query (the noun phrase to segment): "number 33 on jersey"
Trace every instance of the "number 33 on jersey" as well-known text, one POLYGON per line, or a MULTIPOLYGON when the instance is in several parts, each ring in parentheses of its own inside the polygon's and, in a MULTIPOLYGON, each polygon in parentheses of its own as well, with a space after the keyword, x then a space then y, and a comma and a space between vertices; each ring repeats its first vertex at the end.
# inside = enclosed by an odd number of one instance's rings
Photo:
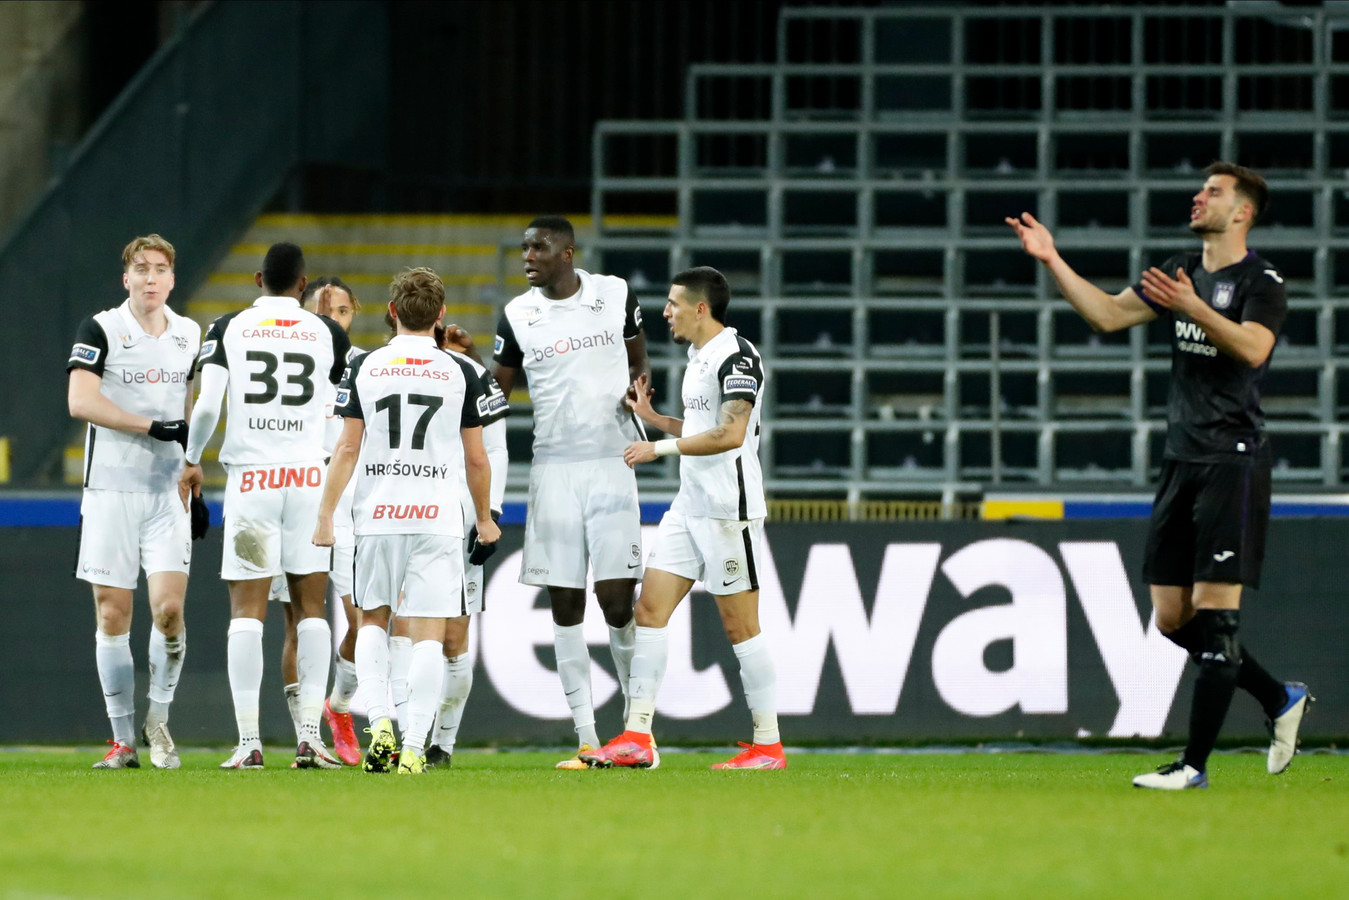
POLYGON ((327 407, 333 390, 322 383, 339 383, 350 344, 346 334, 334 321, 301 308, 295 299, 284 297, 261 297, 252 307, 217 318, 208 329, 200 351, 201 366, 218 365, 228 370, 228 417, 220 461, 231 464, 317 460, 327 455, 323 446, 327 407))

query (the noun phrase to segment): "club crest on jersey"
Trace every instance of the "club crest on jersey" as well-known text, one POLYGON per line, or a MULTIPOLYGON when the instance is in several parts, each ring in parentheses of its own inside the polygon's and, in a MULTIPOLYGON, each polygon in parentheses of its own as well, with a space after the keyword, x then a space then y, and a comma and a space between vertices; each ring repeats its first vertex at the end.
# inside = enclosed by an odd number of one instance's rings
POLYGON ((632 560, 636 561, 640 561, 641 557, 641 550, 638 543, 634 542, 630 544, 630 555, 632 560))
POLYGON ((1231 283, 1222 282, 1218 282, 1215 286, 1212 303, 1213 307, 1220 310, 1228 308, 1231 304, 1233 297, 1235 285, 1231 283))
POLYGON ((598 315, 602 313, 605 307, 605 302, 602 296, 595 296, 589 305, 590 311, 594 314, 598 315))
POLYGON ((186 337, 181 335, 174 335, 173 338, 175 344, 180 352, 186 352, 188 349, 188 341, 186 337))

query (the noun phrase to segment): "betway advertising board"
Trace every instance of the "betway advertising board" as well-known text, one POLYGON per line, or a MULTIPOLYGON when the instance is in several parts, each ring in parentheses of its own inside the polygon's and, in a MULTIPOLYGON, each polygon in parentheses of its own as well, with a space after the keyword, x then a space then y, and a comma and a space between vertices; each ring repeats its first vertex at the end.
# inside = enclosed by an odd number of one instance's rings
MULTIPOLYGON (((979 739, 1178 738, 1184 734, 1194 666, 1155 629, 1140 572, 1146 521, 768 524, 760 573, 760 620, 777 665, 778 701, 785 740, 851 743, 979 739)), ((1242 640, 1276 677, 1307 681, 1319 698, 1303 734, 1331 738, 1349 736, 1349 656, 1342 651, 1349 613, 1343 592, 1343 548, 1349 545, 1349 521, 1277 520, 1272 528, 1263 589, 1246 594, 1242 640)), ((544 591, 518 583, 521 529, 509 528, 486 576, 486 612, 473 623, 475 679, 460 737, 465 743, 568 743, 571 737, 570 717, 553 664, 552 627, 544 591)), ((658 706, 657 735, 668 742, 744 740, 750 731, 736 664, 712 600, 698 585, 670 622, 670 659, 658 706)), ((40 600, 73 627, 52 634, 52 647, 41 649, 45 627, 31 629, 17 657, 40 658, 41 680, 7 658, 0 663, 7 684, 30 681, 32 690, 51 691, 54 671, 67 709, 57 717, 31 718, 16 708, 0 718, 19 730, 0 741, 96 739, 105 728, 91 649, 68 638, 92 631, 87 591, 63 570, 60 596, 40 600)), ((191 644, 174 714, 179 740, 228 743, 233 737, 224 650, 228 606, 218 572, 218 542, 197 551, 187 612, 191 644)), ((594 659, 592 678, 601 734, 620 731, 621 701, 609 656, 607 628, 593 601, 585 623, 594 659)), ((268 620, 263 730, 277 741, 290 739, 277 668, 281 619, 278 609, 268 620)), ((1263 715, 1251 697, 1238 694, 1224 735, 1263 741, 1263 715)), ((132 643, 142 669, 146 617, 141 606, 132 643)), ((6 706, 25 694, 23 688, 4 692, 6 706)), ((48 546, 58 529, 40 529, 48 546)), ((37 529, 2 529, 4 536, 37 529)))

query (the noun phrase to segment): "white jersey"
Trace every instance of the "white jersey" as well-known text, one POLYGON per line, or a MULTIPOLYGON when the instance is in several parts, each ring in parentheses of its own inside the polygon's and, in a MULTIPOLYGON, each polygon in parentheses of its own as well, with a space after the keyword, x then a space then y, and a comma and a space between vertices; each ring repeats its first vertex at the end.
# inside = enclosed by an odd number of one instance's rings
MULTIPOLYGON (((164 306, 168 326, 158 338, 147 334, 131 313, 129 299, 120 305, 85 319, 79 327, 67 367, 88 370, 100 377, 100 393, 126 412, 158 420, 176 420, 185 418, 186 399, 201 338, 199 325, 164 306)), ((84 487, 133 492, 159 492, 174 489, 185 459, 177 443, 157 440, 145 435, 88 425, 85 444, 84 487)))
MULTIPOLYGON (((336 404, 337 386, 331 386, 332 401, 328 405, 328 416, 325 429, 325 453, 330 455, 335 448, 343 427, 344 419, 336 413, 336 404)), ((351 527, 356 478, 351 478, 340 497, 334 513, 334 527, 351 527)), ((352 362, 367 351, 352 346, 349 350, 346 359, 348 373, 352 362)))
POLYGON ((637 299, 623 279, 576 270, 582 288, 575 295, 563 300, 550 300, 536 288, 508 302, 498 323, 493 359, 503 366, 524 369, 533 406, 534 434, 533 459, 543 462, 581 461, 620 456, 628 445, 642 437, 634 417, 621 403, 630 383, 626 341, 641 335, 641 315, 637 299))
POLYGON ((761 410, 758 400, 763 388, 765 375, 758 349, 728 326, 699 349, 689 348, 689 361, 682 384, 684 411, 682 436, 690 436, 710 430, 718 424, 721 404, 738 398, 753 404, 742 447, 710 456, 680 456, 680 488, 669 509, 683 515, 745 521, 767 516, 761 467, 758 455, 761 410))
POLYGON ((487 402, 476 371, 459 357, 440 350, 430 336, 397 335, 385 346, 354 360, 337 396, 338 415, 364 419, 365 433, 354 474, 357 483, 354 506, 355 533, 358 537, 377 534, 437 534, 463 538, 459 475, 463 455, 460 428, 479 426, 487 402))
POLYGON ((327 455, 324 448, 326 408, 333 400, 325 383, 336 384, 342 377, 350 342, 342 328, 330 319, 304 309, 295 298, 263 296, 246 309, 220 317, 211 324, 201 348, 201 365, 219 365, 228 371, 228 416, 220 460, 228 464, 286 463, 322 459, 327 455))
MULTIPOLYGON (((483 430, 482 436, 485 450, 490 460, 495 456, 504 460, 506 451, 506 428, 504 420, 510 413, 508 401, 492 374, 473 358, 453 350, 445 350, 453 357, 472 369, 479 380, 483 398, 479 403, 479 417, 483 430)), ((503 467, 499 478, 494 466, 490 493, 491 509, 502 510, 505 488, 505 471, 503 467)), ((468 492, 466 467, 462 453, 457 459, 458 477, 462 491, 462 505, 466 511, 473 511, 472 499, 468 492)))

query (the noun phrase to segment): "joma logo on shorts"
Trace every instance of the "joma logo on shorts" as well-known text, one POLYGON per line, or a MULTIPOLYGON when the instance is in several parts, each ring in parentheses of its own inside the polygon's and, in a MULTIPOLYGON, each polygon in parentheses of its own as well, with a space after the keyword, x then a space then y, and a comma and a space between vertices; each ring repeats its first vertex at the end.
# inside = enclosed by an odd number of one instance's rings
POLYGON ((373 519, 407 519, 411 518, 426 519, 436 519, 439 514, 439 506, 434 504, 428 505, 396 505, 384 504, 375 506, 372 516, 373 519))
POLYGON ((320 487, 322 483, 322 469, 316 465, 308 467, 283 467, 260 470, 246 470, 241 474, 240 485, 240 493, 249 492, 253 490, 279 489, 287 487, 320 487))

